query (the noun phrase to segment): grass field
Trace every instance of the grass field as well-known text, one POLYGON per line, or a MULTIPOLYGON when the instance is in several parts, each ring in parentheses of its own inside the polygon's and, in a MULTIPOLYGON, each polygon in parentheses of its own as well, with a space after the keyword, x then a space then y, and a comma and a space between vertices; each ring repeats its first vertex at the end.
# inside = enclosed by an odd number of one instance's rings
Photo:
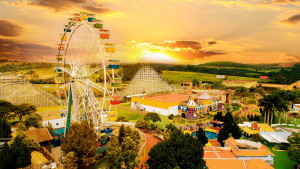
POLYGON ((276 157, 274 157, 274 162, 273 167, 276 169, 294 169, 293 167, 294 163, 291 161, 287 155, 287 152, 285 151, 276 151, 272 150, 272 148, 268 146, 268 147, 272 153, 276 155, 276 157))
POLYGON ((167 116, 161 115, 160 114, 161 121, 156 122, 155 125, 159 126, 161 129, 165 129, 165 126, 168 124, 170 124, 170 121, 167 116))
POLYGON ((24 70, 20 70, 16 73, 26 73, 32 71, 36 72, 40 77, 41 78, 45 78, 55 76, 56 74, 54 67, 52 68, 40 68, 28 69, 24 70))
MULTIPOLYGON (((123 116, 127 118, 127 121, 128 119, 130 123, 131 122, 135 123, 136 120, 140 118, 141 118, 145 117, 141 114, 130 111, 125 110, 121 109, 117 109, 118 115, 118 117, 123 116)), ((112 108, 112 110, 115 110, 115 108, 112 108)))
MULTIPOLYGON (((131 122, 135 122, 137 119, 145 117, 143 115, 133 112, 127 111, 120 109, 116 110, 118 111, 118 116, 123 116, 127 117, 127 119, 131 122), (120 114, 119 112, 120 110, 120 114)), ((165 126, 168 124, 170 124, 170 122, 167 116, 161 115, 159 115, 161 119, 162 120, 154 123, 155 125, 160 127, 161 129, 165 129, 165 126)), ((124 103, 119 105, 119 106, 126 108, 131 108, 130 105, 130 103, 124 103)), ((151 122, 152 124, 152 121, 151 122)))
POLYGON ((37 107, 37 113, 45 112, 52 111, 60 110, 62 108, 59 106, 55 106, 51 107, 37 107))
MULTIPOLYGON (((204 81, 221 81, 224 79, 218 79, 215 74, 200 73, 192 72, 173 71, 168 71, 164 70, 163 73, 163 78, 170 83, 179 83, 182 81, 191 81, 194 79, 198 79, 204 81)), ((261 81, 261 79, 257 78, 244 77, 236 76, 227 76, 227 80, 250 80, 261 81)))

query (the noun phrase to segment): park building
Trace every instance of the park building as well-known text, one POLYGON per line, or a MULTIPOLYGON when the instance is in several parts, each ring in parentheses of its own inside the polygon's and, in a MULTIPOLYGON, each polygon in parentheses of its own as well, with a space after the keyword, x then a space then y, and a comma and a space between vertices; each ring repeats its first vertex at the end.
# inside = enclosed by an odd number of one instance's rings
POLYGON ((259 142, 249 141, 251 140, 245 140, 235 139, 231 137, 226 140, 225 141, 225 147, 230 147, 233 153, 238 159, 242 159, 247 161, 250 160, 256 159, 258 160, 262 160, 266 162, 270 165, 273 166, 274 159, 273 159, 275 156, 267 147, 259 142))
POLYGON ((257 87, 257 81, 243 80, 225 80, 221 83, 225 86, 228 87, 247 87, 245 88, 257 87))
POLYGON ((172 114, 175 116, 185 114, 187 118, 198 118, 203 113, 207 113, 211 111, 218 110, 224 110, 222 98, 224 98, 219 94, 222 93, 218 90, 220 92, 212 93, 203 91, 197 94, 185 94, 187 93, 179 94, 171 94, 163 95, 151 96, 131 97, 131 108, 139 110, 144 110, 150 112, 155 112, 162 115, 168 116, 172 114))
POLYGON ((238 158, 234 152, 231 147, 223 147, 205 146, 207 147, 203 147, 204 151, 204 155, 203 158, 206 162, 206 166, 210 169, 219 169, 223 168, 238 169, 273 169, 273 167, 262 159, 249 159, 251 160, 238 158))

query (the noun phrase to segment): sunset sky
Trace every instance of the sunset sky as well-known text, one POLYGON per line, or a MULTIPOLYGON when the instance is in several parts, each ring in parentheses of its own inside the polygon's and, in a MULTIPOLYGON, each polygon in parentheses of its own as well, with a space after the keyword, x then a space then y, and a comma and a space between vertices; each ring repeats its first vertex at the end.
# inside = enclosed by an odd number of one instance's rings
POLYGON ((122 62, 142 62, 197 64, 214 61, 230 61, 248 63, 300 62, 300 0, 6 0, 1 0, 0 5, 0 58, 7 58, 11 60, 42 61, 54 62, 57 49, 56 45, 59 41, 59 34, 63 32, 63 25, 67 24, 67 20, 74 12, 83 11, 89 11, 97 14, 100 19, 104 20, 104 27, 111 30, 111 42, 116 43, 118 52, 122 62))

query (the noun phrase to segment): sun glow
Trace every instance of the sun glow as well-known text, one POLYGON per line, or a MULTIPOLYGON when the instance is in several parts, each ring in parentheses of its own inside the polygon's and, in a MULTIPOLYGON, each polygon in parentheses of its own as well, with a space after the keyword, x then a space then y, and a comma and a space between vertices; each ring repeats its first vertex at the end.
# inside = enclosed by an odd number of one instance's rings
POLYGON ((154 52, 150 52, 146 51, 148 52, 144 52, 143 57, 143 61, 147 62, 156 63, 175 63, 177 60, 166 54, 161 52, 153 53, 154 52))

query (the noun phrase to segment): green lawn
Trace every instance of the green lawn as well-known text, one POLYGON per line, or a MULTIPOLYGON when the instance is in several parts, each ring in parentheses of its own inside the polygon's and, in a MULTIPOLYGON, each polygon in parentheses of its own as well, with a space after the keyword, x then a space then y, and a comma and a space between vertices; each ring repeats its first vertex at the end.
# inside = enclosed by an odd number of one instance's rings
POLYGON ((154 124, 158 126, 162 129, 165 129, 165 126, 168 124, 170 124, 170 122, 167 116, 161 115, 159 115, 161 119, 162 120, 157 122, 154 124))
POLYGON ((32 71, 36 72, 40 77, 41 78, 45 77, 46 78, 53 76, 57 75, 56 74, 54 67, 52 68, 40 68, 28 69, 24 70, 20 70, 16 73, 26 73, 32 71))
MULTIPOLYGON (((287 124, 294 124, 294 118, 288 116, 287 120, 287 124)), ((281 124, 286 123, 284 114, 282 112, 281 117, 281 121, 280 122, 281 124)), ((279 119, 278 112, 276 112, 276 117, 274 123, 275 125, 275 123, 279 123, 279 119)), ((300 117, 296 118, 296 125, 300 125, 300 118, 298 118, 300 117)))
POLYGON ((272 150, 272 148, 268 146, 268 147, 272 153, 276 155, 276 157, 274 157, 274 163, 273 167, 276 169, 293 169, 293 167, 294 163, 291 161, 287 155, 287 152, 285 151, 276 151, 272 150))
MULTIPOLYGON (((129 111, 128 111, 121 109, 117 109, 118 115, 118 117, 123 116, 125 116, 129 122, 135 122, 137 119, 145 117, 141 114, 133 112, 129 111)), ((113 107, 112 110, 115 110, 113 107)))
MULTIPOLYGON (((224 79, 218 79, 215 74, 200 73, 192 72, 173 71, 169 71, 165 70, 163 72, 163 78, 170 83, 179 83, 182 81, 190 81, 194 79, 198 79, 204 81, 221 81, 224 79)), ((261 81, 261 79, 257 78, 244 77, 236 76, 227 76, 227 79, 230 80, 250 80, 261 81)))

